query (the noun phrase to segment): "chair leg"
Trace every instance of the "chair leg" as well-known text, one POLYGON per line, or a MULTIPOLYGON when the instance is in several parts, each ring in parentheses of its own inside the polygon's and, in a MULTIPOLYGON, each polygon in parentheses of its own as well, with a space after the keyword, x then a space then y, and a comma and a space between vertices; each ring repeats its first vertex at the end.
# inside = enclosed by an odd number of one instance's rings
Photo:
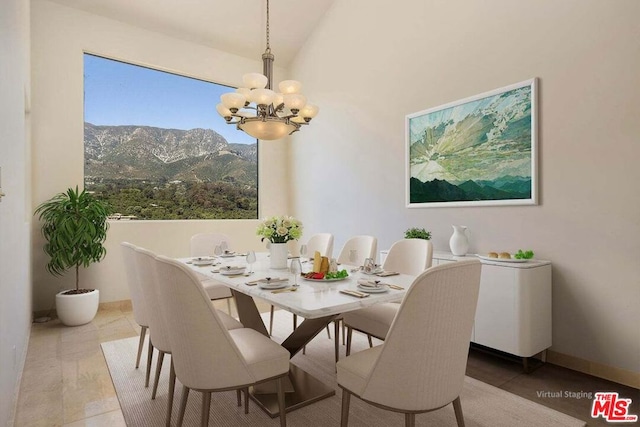
POLYGON ((153 356, 153 349, 154 349, 153 345, 149 339, 148 353, 147 358, 147 365, 145 381, 145 387, 148 387, 149 385, 151 369, 152 360, 153 356))
POLYGON ((341 320, 342 334, 342 345, 346 345, 346 327, 344 321, 345 320, 341 320))
POLYGON ((461 401, 459 396, 453 401, 453 405, 456 418, 458 427, 465 427, 464 418, 462 410, 461 401))
POLYGON ((277 390, 278 402, 280 422, 280 427, 286 427, 286 416, 285 397, 284 390, 285 378, 284 376, 277 379, 277 390))
POLYGON ((181 427, 183 423, 186 406, 189 393, 190 389, 187 387, 183 385, 183 389, 182 394, 180 406, 179 410, 177 426, 181 427))
POLYGON ((345 389, 342 389, 342 396, 341 419, 341 427, 347 427, 348 425, 349 410, 350 402, 350 395, 351 395, 349 391, 345 389))
POLYGON ((239 408, 242 404, 241 397, 241 390, 239 389, 236 390, 237 394, 237 405, 239 408))
POLYGON ((372 336, 371 335, 367 335, 368 339, 369 347, 372 348, 373 346, 372 340, 372 336))
POLYGON ((173 361, 173 357, 171 358, 170 369, 169 389, 168 396, 167 412, 166 421, 166 427, 170 427, 171 425, 172 410, 175 388, 175 382, 176 378, 174 366, 173 361))
POLYGON ((271 305, 270 312, 270 318, 269 331, 269 335, 272 336, 273 327, 274 317, 274 307, 275 306, 271 305))
POLYGON ((349 356, 350 354, 352 338, 352 333, 353 331, 351 327, 347 326, 347 332, 346 351, 346 356, 349 356))
POLYGON ((334 323, 334 338, 335 338, 334 342, 335 362, 337 363, 339 360, 339 344, 340 346, 339 332, 340 328, 339 327, 339 320, 335 320, 334 323))
POLYGON ((231 302, 231 298, 227 298, 228 313, 230 317, 231 316, 232 316, 231 302))
POLYGON ((244 389, 243 389, 245 401, 245 414, 248 414, 249 412, 249 391, 248 387, 244 389))
POLYGON ((297 315, 295 314, 293 314, 293 330, 297 329, 297 315))
POLYGON ((152 393, 152 399, 153 401, 156 397, 156 396, 159 380, 165 354, 165 352, 159 350, 159 354, 158 359, 156 365, 156 371, 155 375, 153 388, 152 393))
POLYGON ((328 335, 328 339, 331 339, 330 329, 328 324, 327 323, 326 330, 328 335))
POLYGON ((141 326, 140 338, 139 343, 137 355, 135 368, 138 369, 139 367, 142 351, 143 346, 147 328, 149 327, 145 326, 141 326))
POLYGON ((201 415, 201 427, 208 427, 211 399, 211 392, 203 392, 203 399, 201 415))
POLYGON ((413 413, 405 413, 405 427, 415 427, 415 414, 413 413))

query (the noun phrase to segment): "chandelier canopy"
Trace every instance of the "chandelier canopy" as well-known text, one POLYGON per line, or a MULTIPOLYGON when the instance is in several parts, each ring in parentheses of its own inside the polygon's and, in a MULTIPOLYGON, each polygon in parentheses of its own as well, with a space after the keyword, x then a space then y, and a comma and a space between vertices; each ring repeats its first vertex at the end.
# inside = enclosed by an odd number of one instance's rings
POLYGON ((271 52, 269 34, 269 0, 267 0, 266 41, 266 51, 262 54, 263 66, 263 74, 255 73, 248 73, 243 76, 243 86, 232 92, 221 95, 221 101, 216 108, 219 114, 224 117, 227 124, 235 124, 238 129, 258 139, 265 140, 273 140, 282 138, 299 130, 301 125, 307 125, 312 118, 316 116, 319 110, 317 106, 307 103, 306 97, 300 93, 302 84, 295 80, 287 80, 280 82, 278 86, 279 92, 272 91, 272 84, 274 56, 271 52))

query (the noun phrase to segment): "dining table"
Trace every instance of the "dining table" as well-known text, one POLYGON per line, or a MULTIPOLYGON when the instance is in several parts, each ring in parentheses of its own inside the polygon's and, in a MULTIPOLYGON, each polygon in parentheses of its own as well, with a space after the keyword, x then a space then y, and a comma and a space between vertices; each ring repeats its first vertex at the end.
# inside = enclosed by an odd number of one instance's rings
MULTIPOLYGON (((221 256, 177 259, 197 273, 217 281, 229 287, 235 299, 239 320, 247 328, 251 328, 269 337, 268 331, 253 298, 258 298, 305 319, 280 343, 293 357, 332 321, 340 317, 343 313, 382 303, 401 301, 416 276, 384 272, 391 275, 384 277, 365 273, 360 266, 340 265, 339 270, 345 269, 349 276, 338 279, 307 279, 301 275, 295 277, 286 269, 271 269, 268 253, 256 253, 255 262, 247 266, 245 255, 232 253, 221 256), (365 291, 357 285, 359 281, 389 285, 382 291, 365 291), (282 283, 277 289, 273 289, 273 283, 282 283)), ((285 403, 287 413, 335 394, 335 390, 290 362, 289 382, 286 389, 285 403)), ((275 384, 266 383, 250 390, 251 399, 274 419, 279 413, 275 384)), ((312 269, 313 261, 303 260, 303 273, 312 269)), ((340 344, 335 340, 336 361, 340 344)))

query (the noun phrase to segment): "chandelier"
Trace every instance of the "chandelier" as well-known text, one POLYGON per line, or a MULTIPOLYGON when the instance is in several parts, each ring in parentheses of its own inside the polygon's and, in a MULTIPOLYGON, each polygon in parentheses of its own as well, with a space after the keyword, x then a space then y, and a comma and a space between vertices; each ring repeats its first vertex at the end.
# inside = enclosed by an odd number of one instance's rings
POLYGON ((243 76, 244 87, 240 87, 234 92, 221 95, 221 102, 216 106, 217 111, 225 120, 227 124, 235 124, 238 129, 260 140, 276 140, 299 130, 301 125, 307 125, 312 118, 316 116, 319 110, 317 106, 307 103, 306 97, 300 93, 301 83, 295 80, 286 80, 279 83, 279 93, 272 90, 273 67, 274 57, 270 49, 269 26, 269 0, 267 0, 266 27, 266 51, 262 54, 263 66, 263 74, 255 73, 248 73, 243 76))

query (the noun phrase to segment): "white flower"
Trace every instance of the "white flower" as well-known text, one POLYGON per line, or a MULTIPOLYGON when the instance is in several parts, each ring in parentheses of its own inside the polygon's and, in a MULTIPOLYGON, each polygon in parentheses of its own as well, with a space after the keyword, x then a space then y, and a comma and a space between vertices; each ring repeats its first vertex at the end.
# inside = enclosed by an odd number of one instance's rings
POLYGON ((278 235, 282 236, 286 236, 287 235, 289 231, 286 227, 281 226, 279 227, 278 227, 276 231, 278 235))

